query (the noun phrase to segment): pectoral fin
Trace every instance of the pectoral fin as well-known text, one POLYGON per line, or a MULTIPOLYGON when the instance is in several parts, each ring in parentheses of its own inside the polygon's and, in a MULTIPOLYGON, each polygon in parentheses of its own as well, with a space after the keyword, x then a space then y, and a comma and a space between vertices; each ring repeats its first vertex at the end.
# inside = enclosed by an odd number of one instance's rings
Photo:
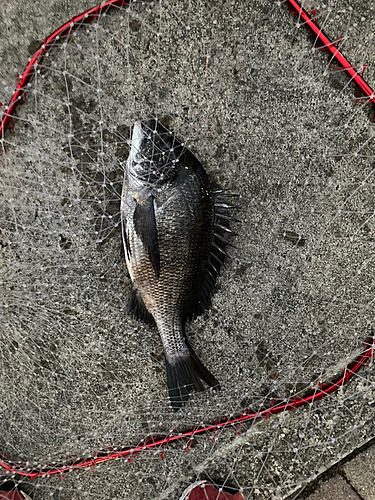
POLYGON ((126 220, 124 218, 122 221, 122 227, 121 225, 122 231, 123 243, 124 249, 126 253, 128 259, 130 259, 131 251, 131 250, 128 239, 127 234, 126 220))
POLYGON ((137 235, 142 242, 144 247, 147 252, 157 277, 160 275, 160 258, 158 238, 154 207, 154 199, 152 195, 147 198, 147 199, 137 202, 133 217, 134 227, 137 235))

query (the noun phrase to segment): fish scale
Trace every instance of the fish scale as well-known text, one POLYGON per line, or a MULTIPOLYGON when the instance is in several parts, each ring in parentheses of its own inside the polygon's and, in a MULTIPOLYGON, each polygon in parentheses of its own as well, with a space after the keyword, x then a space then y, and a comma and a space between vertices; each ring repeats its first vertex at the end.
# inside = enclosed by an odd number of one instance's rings
POLYGON ((123 239, 127 266, 133 283, 133 293, 130 310, 137 318, 156 324, 164 347, 169 395, 172 408, 176 411, 186 402, 192 390, 204 391, 203 381, 211 387, 219 388, 219 382, 200 361, 189 344, 185 332, 186 321, 202 313, 209 304, 209 298, 225 256, 225 248, 233 234, 229 227, 230 215, 221 192, 215 195, 208 177, 200 163, 190 151, 156 120, 151 120, 146 123, 136 122, 134 126, 129 157, 127 161, 121 205, 123 239))

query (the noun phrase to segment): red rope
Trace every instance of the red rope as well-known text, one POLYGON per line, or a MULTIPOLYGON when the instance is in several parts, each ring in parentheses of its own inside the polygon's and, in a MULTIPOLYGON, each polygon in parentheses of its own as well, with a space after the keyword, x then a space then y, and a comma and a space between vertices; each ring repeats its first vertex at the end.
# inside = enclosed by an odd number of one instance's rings
MULTIPOLYGON (((366 340, 363 353, 345 368, 342 375, 332 382, 320 387, 319 391, 313 394, 295 398, 287 402, 272 405, 268 408, 257 412, 243 411, 240 416, 231 418, 222 417, 212 425, 194 427, 193 429, 182 433, 176 432, 164 437, 153 436, 148 438, 144 443, 133 447, 126 447, 116 451, 106 452, 102 451, 87 459, 78 459, 70 464, 54 466, 46 466, 39 469, 33 469, 26 465, 11 462, 6 456, 0 454, 0 466, 9 473, 33 479, 58 474, 62 475, 69 471, 89 467, 93 468, 98 464, 125 457, 130 461, 140 452, 157 448, 164 450, 169 443, 183 440, 189 444, 189 450, 191 440, 198 435, 213 433, 215 439, 217 430, 227 427, 232 427, 239 433, 243 423, 269 417, 273 415, 298 408, 320 400, 347 384, 352 377, 372 358, 375 345, 375 338, 371 337, 366 340), (235 429, 234 425, 239 425, 239 432, 235 429)), ((0 124, 0 139, 8 127, 17 105, 21 103, 24 90, 34 73, 43 56, 60 37, 68 35, 81 23, 89 22, 98 17, 101 12, 116 6, 122 6, 128 4, 131 0, 110 0, 105 3, 74 17, 62 26, 46 39, 31 59, 17 85, 16 90, 8 106, 0 124)), ((331 43, 318 26, 315 16, 311 19, 307 12, 294 0, 287 0, 288 5, 293 13, 299 15, 323 45, 320 49, 329 50, 333 56, 359 87, 368 97, 370 102, 375 103, 374 93, 361 76, 355 70, 337 48, 337 42, 331 43)))
POLYGON ((338 49, 338 44, 343 37, 339 37, 335 42, 331 42, 329 39, 319 27, 316 20, 315 13, 312 19, 307 12, 302 8, 296 0, 285 0, 291 13, 297 15, 316 36, 318 40, 322 43, 322 47, 319 47, 318 50, 328 50, 340 65, 340 69, 346 71, 350 77, 364 94, 369 98, 368 102, 375 104, 375 96, 374 92, 352 65, 348 61, 338 49))
POLYGON ((5 113, 0 124, 0 139, 2 138, 6 129, 10 127, 11 118, 14 114, 16 107, 24 102, 25 88, 34 74, 40 64, 43 57, 54 44, 57 41, 62 37, 67 36, 80 26, 81 23, 84 24, 96 19, 102 14, 114 7, 120 7, 130 3, 131 0, 108 0, 107 2, 90 9, 74 17, 59 28, 44 40, 44 41, 35 53, 30 60, 17 84, 16 89, 9 104, 5 108, 5 113))
POLYGON ((342 375, 332 382, 322 387, 314 394, 295 398, 287 402, 283 402, 266 409, 257 412, 243 411, 240 416, 231 418, 223 417, 212 425, 194 427, 193 429, 180 433, 176 431, 167 436, 161 437, 155 436, 149 437, 145 443, 132 447, 127 447, 120 450, 106 453, 98 452, 94 457, 85 459, 77 459, 73 464, 45 467, 38 469, 30 469, 25 465, 13 463, 0 454, 0 466, 10 473, 33 479, 58 474, 64 474, 69 471, 88 467, 92 468, 98 464, 125 457, 134 457, 142 451, 158 448, 163 450, 161 456, 164 457, 164 452, 168 444, 177 441, 189 442, 196 436, 209 433, 215 434, 220 429, 241 425, 246 422, 267 418, 273 415, 287 411, 292 411, 298 408, 320 400, 347 384, 356 373, 372 359, 375 346, 375 337, 369 337, 364 344, 364 351, 351 363, 343 370, 342 375))

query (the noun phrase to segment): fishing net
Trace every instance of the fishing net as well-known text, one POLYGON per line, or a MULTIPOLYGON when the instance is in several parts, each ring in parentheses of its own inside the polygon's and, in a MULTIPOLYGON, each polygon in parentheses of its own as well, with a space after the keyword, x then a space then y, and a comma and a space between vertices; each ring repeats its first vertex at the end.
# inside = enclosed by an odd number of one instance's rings
MULTIPOLYGON (((0 485, 20 484, 35 500, 47 498, 178 498, 186 486, 199 477, 241 489, 246 499, 294 498, 307 483, 374 435, 375 377, 372 363, 374 283, 374 205, 373 112, 370 96, 363 94, 329 51, 341 50, 359 76, 368 64, 364 79, 372 86, 375 65, 373 5, 355 0, 302 4, 311 19, 330 37, 325 45, 290 4, 263 0, 255 2, 169 1, 114 4, 77 17, 32 60, 33 76, 18 96, 21 102, 1 136, 0 246, 1 250, 0 433, 0 485), (199 357, 221 383, 221 391, 195 394, 177 414, 171 410, 167 391, 163 350, 157 331, 127 315, 131 284, 121 246, 120 197, 133 123, 155 117, 196 154, 215 185, 238 194, 236 217, 242 221, 231 226, 238 233, 207 312, 187 325, 187 336, 199 357)), ((9 33, 3 41, 0 96, 3 119, 28 57, 32 58, 47 35, 91 5, 81 0, 63 7, 52 2, 1 5, 0 15, 9 33), (43 11, 42 21, 34 20, 43 11)))

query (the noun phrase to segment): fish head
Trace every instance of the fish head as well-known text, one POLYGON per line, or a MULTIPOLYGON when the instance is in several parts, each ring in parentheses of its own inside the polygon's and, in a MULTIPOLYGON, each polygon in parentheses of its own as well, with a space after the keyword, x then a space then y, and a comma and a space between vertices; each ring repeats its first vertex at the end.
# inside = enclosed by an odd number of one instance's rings
POLYGON ((137 183, 149 187, 157 187, 174 179, 178 172, 178 166, 179 158, 183 152, 185 145, 178 140, 156 119, 152 119, 146 122, 137 121, 134 125, 132 136, 130 153, 127 162, 127 170, 130 177, 137 183))

